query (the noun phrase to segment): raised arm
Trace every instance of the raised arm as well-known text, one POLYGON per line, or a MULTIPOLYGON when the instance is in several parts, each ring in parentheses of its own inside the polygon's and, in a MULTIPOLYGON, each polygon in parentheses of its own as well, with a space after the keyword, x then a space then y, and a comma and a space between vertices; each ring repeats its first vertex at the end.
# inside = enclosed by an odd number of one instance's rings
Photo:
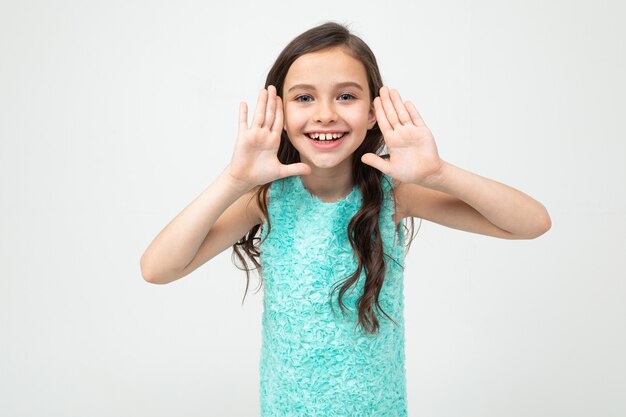
POLYGON ((277 155, 283 123, 282 101, 272 85, 260 92, 252 123, 248 128, 246 103, 240 103, 238 135, 231 162, 215 181, 211 184, 163 229, 151 243, 141 258, 140 263, 142 275, 146 281, 157 284, 166 284, 186 275, 239 240, 255 225, 262 221, 260 209, 254 196, 258 186, 283 177, 310 173, 310 167, 303 163, 284 165, 278 160, 277 155))
POLYGON ((401 183, 397 189, 397 205, 400 218, 409 217, 418 217, 455 229, 506 239, 530 239, 538 237, 550 229, 551 221, 549 214, 543 205, 528 195, 509 186, 462 169, 444 161, 440 172, 421 184, 401 183))
POLYGON ((260 210, 253 196, 254 189, 248 190, 231 177, 227 169, 168 224, 154 239, 141 257, 140 265, 143 278, 150 283, 165 284, 185 276, 239 240, 255 225, 261 223, 260 210))
POLYGON ((391 157, 387 161, 372 153, 362 155, 362 161, 393 177, 397 184, 397 218, 410 217, 421 217, 452 228, 508 239, 526 239, 538 237, 551 228, 551 219, 543 205, 529 196, 509 186, 462 169, 444 161, 439 157, 434 137, 411 102, 403 102, 397 90, 389 91, 387 87, 381 87, 380 94, 374 101, 377 120, 391 157))

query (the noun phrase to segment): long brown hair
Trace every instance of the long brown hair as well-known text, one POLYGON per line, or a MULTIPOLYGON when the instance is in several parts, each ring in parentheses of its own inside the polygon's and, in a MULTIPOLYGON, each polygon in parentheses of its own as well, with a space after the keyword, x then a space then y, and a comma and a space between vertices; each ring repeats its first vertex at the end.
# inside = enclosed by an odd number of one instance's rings
MULTIPOLYGON (((355 151, 352 157, 352 176, 362 195, 362 205, 350 221, 348 227, 348 238, 357 258, 358 266, 354 273, 344 281, 334 287, 330 297, 341 284, 338 301, 343 312, 344 306, 342 299, 343 295, 357 280, 364 269, 366 277, 363 294, 358 301, 358 323, 368 333, 378 333, 379 323, 373 310, 373 305, 395 323, 393 319, 382 310, 378 300, 385 277, 386 264, 385 255, 395 262, 393 258, 383 252, 383 245, 379 225, 379 215, 384 196, 381 182, 383 177, 380 171, 361 162, 361 155, 371 152, 382 156, 385 145, 381 131, 377 123, 367 133, 363 142, 355 151)), ((278 95, 282 97, 284 80, 290 67, 297 58, 305 54, 333 47, 343 47, 345 51, 363 64, 367 74, 371 103, 374 100, 383 84, 375 56, 364 41, 349 31, 347 27, 333 22, 327 22, 304 32, 292 40, 281 52, 267 75, 265 86, 275 85, 278 95)), ((233 246, 233 260, 236 266, 235 257, 241 262, 246 273, 247 281, 244 299, 249 287, 249 269, 245 257, 249 258, 254 264, 261 278, 261 266, 259 262, 260 250, 259 224, 255 226, 233 246)), ((283 130, 277 156, 281 163, 286 164, 300 162, 300 155, 288 138, 287 133, 283 130)), ((264 216, 267 220, 268 235, 271 229, 267 207, 267 195, 271 182, 259 187, 254 196, 264 216)), ((413 237, 413 218, 409 218, 411 226, 411 238, 406 245, 407 252, 413 237)), ((404 222, 405 230, 410 230, 404 222)))

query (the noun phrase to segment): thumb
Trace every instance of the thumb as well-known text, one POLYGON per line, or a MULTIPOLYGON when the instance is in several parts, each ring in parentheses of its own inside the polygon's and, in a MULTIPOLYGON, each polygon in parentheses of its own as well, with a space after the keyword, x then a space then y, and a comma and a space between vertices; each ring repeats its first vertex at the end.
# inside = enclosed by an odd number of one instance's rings
POLYGON ((377 155, 373 153, 367 153, 361 156, 361 161, 364 163, 377 169, 385 174, 390 175, 390 163, 377 155))
POLYGON ((281 166, 279 178, 282 178, 297 175, 309 175, 311 172, 311 168, 307 164, 299 162, 301 163, 295 163, 281 166))

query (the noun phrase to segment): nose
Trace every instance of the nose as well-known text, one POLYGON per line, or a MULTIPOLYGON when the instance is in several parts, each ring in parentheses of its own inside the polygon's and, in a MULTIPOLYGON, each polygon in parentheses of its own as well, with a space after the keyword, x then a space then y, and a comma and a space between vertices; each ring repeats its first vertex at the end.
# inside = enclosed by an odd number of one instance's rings
POLYGON ((314 118, 316 122, 325 123, 329 123, 333 122, 337 120, 337 115, 334 108, 334 105, 321 100, 319 100, 315 111, 314 118))

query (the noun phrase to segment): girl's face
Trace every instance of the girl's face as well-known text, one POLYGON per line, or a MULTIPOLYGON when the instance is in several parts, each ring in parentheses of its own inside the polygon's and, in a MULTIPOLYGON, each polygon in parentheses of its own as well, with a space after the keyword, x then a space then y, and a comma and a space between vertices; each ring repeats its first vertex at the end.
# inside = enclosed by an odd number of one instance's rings
POLYGON ((368 130, 374 126, 376 119, 370 96, 366 71, 362 63, 347 53, 339 46, 303 55, 294 61, 287 73, 283 87, 284 117, 285 129, 292 144, 298 150, 302 162, 306 163, 313 168, 328 168, 351 169, 353 152, 360 146, 368 130), (319 140, 324 138, 333 140, 319 140))

